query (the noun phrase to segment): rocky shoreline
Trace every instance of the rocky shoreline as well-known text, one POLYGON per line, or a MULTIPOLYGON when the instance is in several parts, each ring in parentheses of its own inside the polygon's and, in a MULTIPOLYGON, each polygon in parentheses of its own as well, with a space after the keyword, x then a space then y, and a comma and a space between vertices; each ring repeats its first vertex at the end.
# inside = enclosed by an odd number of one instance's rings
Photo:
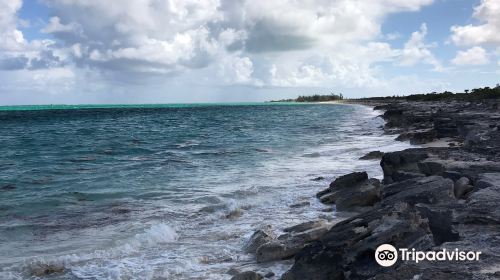
MULTIPOLYGON (((368 177, 367 172, 357 172, 338 177, 327 189, 318 192, 317 197, 322 203, 335 205, 337 213, 352 213, 350 217, 335 224, 330 220, 312 221, 282 230, 286 233, 277 237, 269 227, 254 232, 245 249, 255 254, 257 262, 268 262, 294 258, 294 265, 280 278, 285 280, 318 279, 500 279, 500 101, 496 99, 470 102, 456 100, 433 102, 379 99, 350 101, 354 103, 368 105, 385 112, 382 116, 386 122, 384 129, 386 133, 398 135, 397 140, 409 141, 422 147, 384 154, 374 150, 360 160, 379 160, 384 176, 382 181, 368 177), (423 261, 418 263, 399 261, 391 267, 381 267, 375 260, 374 256, 377 246, 388 243, 398 248, 414 248, 421 251, 442 250, 481 251, 480 261, 423 261)), ((234 272, 233 280, 250 279, 277 278, 273 273, 262 275, 256 272, 234 272)))

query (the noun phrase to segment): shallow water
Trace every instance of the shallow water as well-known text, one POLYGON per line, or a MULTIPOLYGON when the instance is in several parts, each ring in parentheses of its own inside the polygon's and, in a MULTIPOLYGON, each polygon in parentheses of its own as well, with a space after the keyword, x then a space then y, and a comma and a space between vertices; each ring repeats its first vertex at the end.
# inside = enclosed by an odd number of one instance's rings
POLYGON ((318 217, 334 218, 336 214, 317 211, 326 208, 314 199, 314 194, 328 185, 333 177, 357 170, 366 170, 373 176, 382 176, 378 161, 358 161, 359 157, 372 150, 390 151, 406 148, 407 144, 394 141, 394 136, 383 135, 380 126, 384 123, 371 108, 354 105, 310 104, 252 104, 228 106, 201 105, 95 108, 62 108, 55 110, 0 111, 0 244, 0 279, 23 279, 30 276, 32 268, 41 263, 64 265, 66 272, 49 277, 56 279, 230 279, 226 272, 229 268, 271 270, 278 275, 289 267, 290 261, 256 266, 252 256, 244 253, 241 247, 254 230, 269 223, 278 229, 318 217), (310 201, 312 206, 305 208, 289 208, 291 204, 304 200, 310 201), (327 177, 322 181, 311 181, 318 176, 327 177))

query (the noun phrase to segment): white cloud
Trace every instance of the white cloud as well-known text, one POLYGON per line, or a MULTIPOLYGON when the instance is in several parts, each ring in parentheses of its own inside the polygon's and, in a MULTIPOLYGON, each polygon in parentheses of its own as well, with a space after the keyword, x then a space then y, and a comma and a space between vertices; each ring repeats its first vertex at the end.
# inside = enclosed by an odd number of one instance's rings
MULTIPOLYGON (((140 81, 147 85, 150 78, 167 80, 170 76, 177 76, 173 80, 205 82, 215 85, 241 84, 257 86, 304 87, 308 86, 383 87, 385 82, 378 67, 379 63, 410 65, 426 63, 438 70, 442 67, 431 52, 432 44, 424 43, 427 30, 425 25, 411 36, 404 49, 393 49, 389 43, 377 42, 381 39, 395 40, 398 34, 381 35, 381 27, 384 19, 392 13, 417 11, 424 6, 432 4, 434 0, 314 0, 306 1, 284 0, 163 0, 44 0, 51 16, 46 26, 39 31, 54 39, 42 41, 26 41, 18 27, 17 13, 21 5, 21 0, 0 0, 0 61, 0 67, 18 71, 25 69, 40 71, 44 68, 70 69, 75 73, 82 69, 95 73, 89 77, 100 76, 99 83, 108 79, 124 83, 140 81)), ((77 79, 79 75, 58 78, 69 85, 68 80, 77 79)), ((29 72, 22 70, 23 78, 29 72)))
POLYGON ((383 18, 388 14, 403 11, 415 11, 425 5, 431 4, 433 0, 376 0, 372 1, 324 0, 302 1, 279 0, 275 1, 259 0, 234 2, 221 0, 157 1, 112 0, 108 1, 93 0, 83 1, 53 0, 48 3, 57 16, 52 17, 44 32, 54 32, 56 37, 70 46, 77 44, 81 45, 80 60, 94 66, 115 70, 164 72, 169 73, 204 67, 217 59, 221 59, 226 48, 232 51, 237 50, 254 55, 269 52, 280 52, 294 50, 307 50, 319 48, 336 48, 342 44, 371 41, 378 36, 383 18))
POLYGON ((24 92, 30 92, 54 94, 63 93, 73 90, 75 83, 75 73, 71 68, 65 67, 56 67, 54 68, 47 68, 32 70, 5 71, 1 72, 2 89, 9 92, 19 91, 24 92))
POLYGON ((159 1, 155 0, 136 1, 132 0, 118 0, 103 1, 97 0, 81 1, 55 0, 49 2, 49 7, 55 11, 57 16, 51 18, 50 22, 43 30, 48 33, 54 33, 54 36, 67 45, 80 44, 79 58, 81 62, 100 68, 127 71, 167 73, 178 71, 183 68, 196 68, 204 66, 216 51, 217 44, 211 37, 208 25, 219 21, 223 17, 219 9, 220 4, 218 0, 159 1))
POLYGON ((17 29, 17 19, 16 15, 17 11, 21 8, 22 2, 21 0, 2 0, 0 3, 0 51, 22 51, 26 43, 22 32, 17 29))
POLYGON ((0 0, 0 70, 38 69, 50 67, 59 67, 65 63, 61 60, 60 51, 54 48, 54 41, 50 40, 37 40, 29 41, 25 39, 22 31, 18 29, 18 22, 24 22, 18 19, 17 14, 22 5, 22 1, 18 0, 0 0))
POLYGON ((404 48, 402 51, 400 64, 406 66, 411 66, 421 62, 434 66, 434 71, 442 71, 443 69, 439 61, 435 57, 432 53, 430 49, 436 46, 433 44, 425 44, 425 38, 427 34, 427 26, 424 22, 418 31, 413 32, 409 40, 405 44, 404 48))
POLYGON ((411 0, 407 1, 393 0, 354 1, 344 0, 289 1, 289 0, 268 1, 264 0, 258 1, 245 1, 241 14, 244 20, 243 24, 249 29, 249 46, 251 51, 259 51, 301 49, 320 44, 332 47, 340 43, 348 43, 365 40, 371 40, 379 35, 381 23, 384 17, 391 13, 403 11, 414 11, 433 2, 432 0, 411 0), (261 45, 252 44, 254 40, 259 41, 261 45), (287 40, 287 44, 283 44, 281 40, 287 40))
POLYGON ((225 56, 222 62, 219 66, 219 76, 225 83, 230 84, 251 84, 258 85, 260 82, 252 78, 252 74, 254 70, 252 61, 249 57, 229 56, 225 56))
POLYGON ((46 27, 44 27, 41 31, 45 33, 49 33, 68 32, 74 32, 78 30, 78 26, 76 23, 64 24, 60 23, 60 18, 56 16, 57 17, 50 17, 49 22, 46 27))
POLYGON ((463 26, 451 26, 452 35, 451 38, 454 43, 458 45, 478 45, 490 43, 493 44, 500 44, 500 1, 496 0, 481 0, 480 4, 474 8, 473 18, 474 17, 481 23, 477 24, 470 24, 463 26))
POLYGON ((452 61, 453 64, 458 65, 483 65, 489 63, 489 61, 486 50, 484 48, 476 46, 469 49, 465 51, 458 51, 456 56, 452 61))
POLYGON ((372 42, 364 46, 352 44, 346 45, 338 49, 334 52, 329 52, 325 49, 321 51, 322 55, 312 55, 308 54, 303 57, 298 57, 294 60, 289 60, 287 56, 282 57, 277 63, 272 65, 270 85, 278 86, 290 87, 299 86, 305 86, 328 87, 332 85, 341 85, 347 87, 364 87, 379 86, 382 82, 376 78, 376 70, 372 68, 372 65, 379 62, 391 61, 397 57, 398 53, 394 50, 386 43, 372 42))

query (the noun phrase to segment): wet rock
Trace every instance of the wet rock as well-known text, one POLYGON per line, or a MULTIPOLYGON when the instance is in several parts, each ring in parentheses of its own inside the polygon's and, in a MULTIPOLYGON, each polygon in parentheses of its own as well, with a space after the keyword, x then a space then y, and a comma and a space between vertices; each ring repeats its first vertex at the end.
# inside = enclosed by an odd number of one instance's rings
POLYGON ((311 179, 313 181, 320 181, 325 180, 325 178, 321 176, 311 179))
POLYGON ((266 273, 264 276, 266 278, 271 278, 275 276, 275 273, 271 271, 271 272, 266 273))
POLYGON ((368 180, 368 176, 366 172, 354 172, 349 174, 341 176, 336 179, 330 184, 329 188, 326 189, 317 193, 317 197, 320 198, 321 202, 326 203, 334 203, 338 194, 338 190, 346 190, 353 186, 357 185, 364 182, 368 180))
POLYGON ((331 228, 331 224, 323 220, 306 222, 284 229, 285 234, 279 236, 277 240, 266 243, 262 245, 257 249, 256 256, 258 262, 265 262, 288 259, 292 257, 305 246, 309 243, 318 240, 331 228))
POLYGON ((259 274, 253 271, 247 271, 236 274, 230 279, 232 280, 259 280, 263 279, 262 275, 259 274))
POLYGON ((252 234, 252 235, 245 245, 245 252, 249 253, 253 253, 255 254, 258 248, 262 245, 271 241, 275 238, 275 234, 271 231, 271 227, 269 225, 268 227, 258 230, 252 234))
POLYGON ((302 242, 278 241, 271 241, 271 242, 264 244, 257 249, 256 256, 257 262, 261 263, 266 262, 289 259, 293 257, 297 253, 306 245, 302 242))
POLYGON ((329 188, 318 193, 317 195, 322 203, 329 204, 335 203, 337 210, 343 211, 348 210, 355 210, 356 208, 372 206, 379 200, 380 184, 379 180, 368 179, 368 176, 366 172, 355 172, 340 177, 330 184, 329 188))
POLYGON ((239 273, 240 273, 238 269, 234 268, 231 268, 225 273, 233 276, 235 275, 239 273))
POLYGON ((225 210, 227 207, 227 205, 223 204, 217 204, 215 205, 210 205, 202 207, 199 211, 201 213, 213 213, 221 210, 225 210))
POLYGON ((368 160, 381 159, 384 154, 383 152, 377 151, 372 151, 361 157, 359 158, 362 160, 368 160))
POLYGON ((304 201, 290 205, 290 208, 298 208, 305 207, 310 205, 310 202, 308 201, 304 201))
POLYGON ((296 243, 306 243, 320 239, 330 228, 330 227, 327 223, 326 225, 310 229, 296 234, 292 235, 291 239, 296 243))
POLYGON ((44 277, 49 275, 63 273, 65 269, 63 265, 57 264, 35 264, 31 269, 31 273, 33 276, 40 277, 44 277))
POLYGON ((241 208, 237 208, 235 209, 230 211, 225 217, 228 219, 236 219, 242 216, 243 214, 243 210, 239 209, 241 208))
POLYGON ((345 175, 339 177, 330 184, 330 188, 343 188, 351 186, 360 182, 363 182, 368 179, 368 176, 366 172, 355 172, 345 175))

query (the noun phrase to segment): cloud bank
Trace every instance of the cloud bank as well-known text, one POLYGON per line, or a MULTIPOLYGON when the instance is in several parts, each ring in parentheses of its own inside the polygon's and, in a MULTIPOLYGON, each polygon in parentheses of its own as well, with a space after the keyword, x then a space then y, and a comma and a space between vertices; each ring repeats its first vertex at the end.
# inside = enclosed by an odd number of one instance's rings
MULTIPOLYGON (((34 89, 52 91, 57 87, 57 80, 70 89, 72 84, 80 90, 97 91, 115 89, 120 85, 155 85, 159 88, 178 87, 182 84, 219 87, 243 86, 259 88, 276 87, 344 87, 392 89, 395 81, 406 78, 387 79, 381 74, 380 65, 387 64, 393 67, 425 67, 432 71, 443 71, 442 62, 433 53, 438 43, 426 40, 429 26, 423 22, 420 28, 408 36, 382 33, 383 21, 392 14, 418 11, 433 4, 433 0, 312 0, 304 1, 282 0, 273 1, 259 0, 42 0, 42 4, 48 7, 49 15, 39 33, 43 39, 26 40, 23 34, 19 12, 23 4, 21 0, 0 0, 0 70, 5 76, 13 77, 34 89), (43 77, 53 82, 46 85, 35 82, 35 77, 43 77), (391 40, 406 40, 401 48, 391 46, 391 40)), ((478 24, 451 27, 451 41, 460 46, 471 46, 469 50, 460 51, 452 61, 454 65, 487 64, 488 51, 478 46, 485 44, 500 44, 499 0, 484 0, 475 8, 473 16, 478 19, 478 24)), ((16 85, 12 84, 4 90, 14 90, 16 85)))

